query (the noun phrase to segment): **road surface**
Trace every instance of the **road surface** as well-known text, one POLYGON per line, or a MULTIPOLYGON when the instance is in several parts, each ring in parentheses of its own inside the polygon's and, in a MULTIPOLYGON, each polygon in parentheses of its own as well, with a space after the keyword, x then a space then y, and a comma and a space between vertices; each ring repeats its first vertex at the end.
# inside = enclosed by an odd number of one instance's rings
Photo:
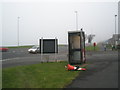
MULTIPOLYGON (((8 52, 4 52, 2 53, 2 57, 0 57, 1 58, 2 58, 0 61, 2 61, 2 67, 5 68, 10 67, 23 65, 36 64, 41 62, 45 62, 54 61, 56 60, 55 58, 55 54, 45 54, 42 56, 42 60, 41 61, 41 56, 38 52, 38 54, 31 54, 27 52, 29 51, 26 51, 30 48, 10 48, 8 52)), ((57 60, 62 60, 66 60, 66 61, 68 60, 67 56, 68 52, 68 48, 65 44, 64 46, 59 46, 58 49, 59 51, 56 55, 57 60)))
POLYGON ((87 71, 81 72, 80 73, 78 77, 74 80, 73 81, 72 83, 67 86, 67 88, 118 88, 118 52, 116 51, 101 51, 97 52, 89 52, 88 55, 90 56, 87 56, 87 61, 88 65, 87 67, 87 71))

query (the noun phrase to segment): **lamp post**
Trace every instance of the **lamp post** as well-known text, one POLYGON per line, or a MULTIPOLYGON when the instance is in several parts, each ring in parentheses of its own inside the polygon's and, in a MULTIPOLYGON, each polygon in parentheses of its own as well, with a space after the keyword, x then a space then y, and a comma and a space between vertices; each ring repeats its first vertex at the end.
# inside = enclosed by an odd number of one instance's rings
POLYGON ((114 42, 115 46, 115 50, 116 48, 116 19, 117 15, 115 15, 115 38, 114 36, 115 40, 114 42))
POLYGON ((17 34, 18 44, 18 48, 19 46, 19 21, 20 17, 17 17, 17 34))
POLYGON ((76 15, 76 30, 78 30, 78 13, 79 12, 75 11, 76 15))

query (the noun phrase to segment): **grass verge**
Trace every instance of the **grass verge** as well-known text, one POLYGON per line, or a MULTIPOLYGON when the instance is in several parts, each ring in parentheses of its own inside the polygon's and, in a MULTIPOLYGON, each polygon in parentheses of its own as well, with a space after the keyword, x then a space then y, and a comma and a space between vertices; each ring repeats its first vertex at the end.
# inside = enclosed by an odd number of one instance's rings
POLYGON ((9 48, 30 48, 35 45, 31 45, 29 46, 12 46, 14 47, 10 46, 12 47, 6 47, 9 48))
MULTIPOLYGON (((28 45, 26 46, 11 46, 6 48, 30 48, 35 45, 28 45)), ((59 44, 61 45, 57 45, 60 46, 68 46, 65 44, 59 44)))
POLYGON ((69 71, 65 70, 64 66, 68 63, 66 62, 52 62, 50 63, 43 63, 31 65, 25 66, 20 66, 8 68, 4 68, 2 74, 3 75, 2 80, 2 87, 5 88, 62 88, 68 84, 71 83, 72 80, 77 76, 78 76, 78 75, 80 71, 69 71))
POLYGON ((98 51, 99 49, 99 47, 97 45, 94 50, 94 46, 87 46, 85 47, 86 51, 98 51))

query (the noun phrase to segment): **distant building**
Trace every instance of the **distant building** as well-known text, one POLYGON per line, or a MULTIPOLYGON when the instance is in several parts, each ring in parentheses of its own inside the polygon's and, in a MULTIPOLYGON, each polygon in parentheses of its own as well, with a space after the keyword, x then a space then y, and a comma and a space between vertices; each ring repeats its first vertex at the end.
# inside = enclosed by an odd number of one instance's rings
POLYGON ((116 45, 120 44, 120 34, 113 34, 112 38, 111 38, 107 40, 107 44, 109 44, 114 45, 116 42, 116 45))

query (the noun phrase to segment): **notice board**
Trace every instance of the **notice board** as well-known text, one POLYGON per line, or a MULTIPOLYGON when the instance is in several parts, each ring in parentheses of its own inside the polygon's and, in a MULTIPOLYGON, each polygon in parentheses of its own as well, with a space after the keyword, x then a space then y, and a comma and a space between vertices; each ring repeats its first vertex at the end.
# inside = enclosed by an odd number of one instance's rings
POLYGON ((44 53, 58 53, 58 39, 40 39, 40 44, 39 42, 40 48, 40 54, 41 52, 44 53))

